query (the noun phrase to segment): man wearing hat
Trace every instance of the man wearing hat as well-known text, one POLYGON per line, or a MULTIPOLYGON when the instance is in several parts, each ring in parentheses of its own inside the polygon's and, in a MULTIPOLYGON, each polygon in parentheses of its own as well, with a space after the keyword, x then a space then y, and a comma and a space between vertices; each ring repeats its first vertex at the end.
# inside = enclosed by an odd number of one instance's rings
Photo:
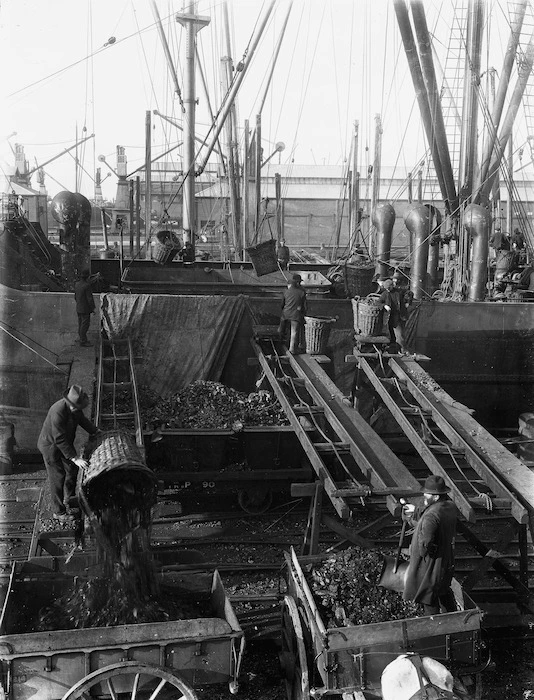
POLYGON ((404 327, 407 314, 407 308, 404 301, 404 295, 400 287, 396 287, 394 281, 390 278, 386 278, 381 282, 382 286, 382 290, 380 294, 379 301, 384 309, 389 313, 388 322, 388 329, 391 342, 395 344, 399 349, 399 353, 403 355, 410 354, 406 347, 404 335, 404 327))
POLYGON ((410 558, 403 596, 405 600, 412 600, 422 604, 426 615, 438 614, 442 606, 448 613, 457 610, 455 598, 450 586, 454 570, 454 545, 457 521, 457 510, 455 504, 446 496, 450 490, 441 476, 430 475, 423 485, 423 505, 416 509, 412 504, 406 504, 403 508, 403 518, 415 527, 410 548, 410 558))
POLYGON ((290 259, 290 252, 288 246, 286 246, 284 239, 280 239, 276 249, 277 258, 278 264, 281 270, 287 269, 290 259))
POLYGON ((302 343, 302 339, 306 310, 306 292, 301 286, 302 276, 296 273, 292 275, 291 281, 284 293, 282 304, 282 312, 279 330, 281 337, 285 338, 287 324, 289 321, 291 330, 290 335, 290 343, 289 352, 296 355, 300 350, 302 343))
POLYGON ((42 454, 47 471, 50 487, 53 518, 61 522, 68 522, 74 520, 75 509, 70 509, 70 500, 75 494, 78 467, 83 469, 88 467, 88 462, 77 455, 74 443, 77 427, 80 426, 91 435, 95 435, 98 431, 97 427, 84 416, 83 409, 90 403, 86 393, 79 385, 72 385, 60 400, 51 406, 44 421, 38 440, 37 446, 42 454))
POLYGON ((88 269, 83 269, 80 275, 80 280, 76 283, 75 288, 76 311, 78 318, 78 325, 79 341, 80 345, 86 347, 91 345, 87 338, 87 333, 89 329, 91 315, 95 310, 95 305, 93 295, 91 289, 90 273, 88 269))

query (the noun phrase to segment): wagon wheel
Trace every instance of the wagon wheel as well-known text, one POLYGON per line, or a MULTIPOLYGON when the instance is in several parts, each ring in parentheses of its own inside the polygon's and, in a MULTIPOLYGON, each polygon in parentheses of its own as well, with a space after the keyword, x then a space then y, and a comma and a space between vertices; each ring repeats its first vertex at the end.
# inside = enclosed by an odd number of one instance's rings
POLYGON ((237 495, 239 505, 246 513, 253 514, 260 514, 266 512, 272 504, 273 498, 272 490, 251 489, 249 490, 239 490, 237 495))
POLYGON ((308 666, 305 646, 302 627, 298 610, 294 598, 285 595, 282 607, 282 650, 280 654, 280 661, 286 685, 287 700, 309 700, 310 696, 309 687, 308 666))
POLYGON ((90 673, 77 683, 63 696, 62 700, 88 700, 93 696, 91 691, 101 684, 99 695, 109 696, 114 700, 118 700, 124 698, 130 700, 141 700, 147 698, 151 700, 198 700, 198 696, 193 689, 171 670, 164 668, 131 661, 125 661, 108 666, 90 673))

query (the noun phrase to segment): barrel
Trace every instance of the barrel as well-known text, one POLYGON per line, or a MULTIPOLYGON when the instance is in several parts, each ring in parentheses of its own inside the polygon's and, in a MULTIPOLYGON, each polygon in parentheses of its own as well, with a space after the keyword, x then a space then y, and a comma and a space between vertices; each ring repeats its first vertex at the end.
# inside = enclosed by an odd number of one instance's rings
POLYGON ((306 353, 314 355, 325 353, 330 334, 331 326, 338 319, 326 317, 315 317, 305 316, 305 335, 306 353))
POLYGON ((147 467, 144 454, 129 433, 117 430, 101 433, 90 455, 88 468, 84 470, 81 484, 84 500, 90 510, 97 513, 108 507, 116 497, 136 499, 145 509, 150 507, 156 502, 157 482, 154 472, 147 467))

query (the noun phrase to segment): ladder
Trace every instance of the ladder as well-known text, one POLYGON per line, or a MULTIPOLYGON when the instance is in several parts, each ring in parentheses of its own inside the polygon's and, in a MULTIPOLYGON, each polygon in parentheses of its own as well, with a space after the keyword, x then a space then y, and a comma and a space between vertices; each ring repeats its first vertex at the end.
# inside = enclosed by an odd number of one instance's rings
POLYGON ((144 450, 143 435, 139 404, 139 396, 135 370, 135 360, 132 347, 131 338, 101 339, 99 358, 95 420, 96 424, 104 431, 115 430, 121 430, 134 433, 137 446, 144 450))
MULTIPOLYGON (((468 11, 468 0, 457 0, 454 5, 454 11, 442 79, 441 92, 441 98, 443 115, 453 173, 458 177, 459 173, 461 145, 462 119, 462 105, 463 101, 466 46, 466 34, 468 11)), ((456 182, 459 190, 460 183, 456 182)))

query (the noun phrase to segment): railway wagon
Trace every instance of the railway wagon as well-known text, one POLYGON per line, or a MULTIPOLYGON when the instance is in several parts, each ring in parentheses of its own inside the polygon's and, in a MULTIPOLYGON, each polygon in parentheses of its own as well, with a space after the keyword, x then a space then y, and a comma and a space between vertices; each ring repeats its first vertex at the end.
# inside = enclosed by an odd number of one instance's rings
POLYGON ((283 426, 246 426, 237 431, 229 429, 175 429, 165 428, 157 431, 157 442, 152 442, 150 434, 145 435, 147 465, 154 470, 163 487, 163 495, 174 494, 178 497, 193 494, 233 494, 244 511, 253 514, 265 512, 271 506, 274 494, 285 491, 289 494, 291 482, 310 480, 312 471, 292 427, 283 426))
POLYGON ((141 699, 171 697, 175 700, 197 700, 196 687, 216 683, 229 683, 230 693, 237 693, 239 672, 244 649, 244 636, 217 571, 210 575, 161 574, 159 579, 161 584, 174 587, 182 595, 204 600, 210 616, 204 617, 103 627, 47 631, 27 631, 43 605, 49 604, 76 583, 77 578, 45 569, 38 573, 34 563, 29 574, 25 568, 25 562, 14 563, 0 622, 0 698, 12 700, 87 700, 92 697, 141 699))
POLYGON ((304 574, 304 569, 307 565, 320 562, 323 557, 298 557, 293 549, 285 555, 285 572, 288 590, 282 605, 282 641, 281 662, 286 682, 288 700, 309 700, 309 698, 334 697, 346 700, 376 700, 381 697, 380 686, 381 675, 386 666, 401 654, 412 652, 431 657, 447 666, 459 680, 463 679, 474 697, 479 697, 480 687, 481 654, 480 633, 482 611, 455 585, 458 608, 457 612, 369 624, 331 628, 326 626, 304 574))

